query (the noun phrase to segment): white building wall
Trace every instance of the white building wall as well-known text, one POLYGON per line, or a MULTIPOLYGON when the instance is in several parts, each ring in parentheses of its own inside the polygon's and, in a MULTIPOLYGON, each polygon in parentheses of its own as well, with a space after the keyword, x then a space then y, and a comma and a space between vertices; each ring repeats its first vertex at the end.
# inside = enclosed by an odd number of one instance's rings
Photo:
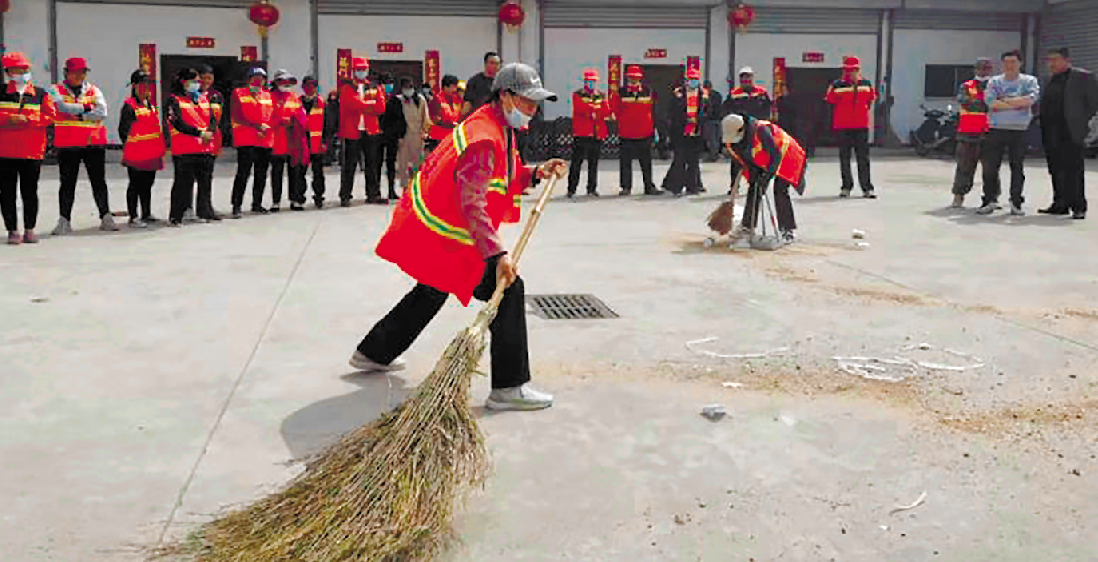
MULTIPOLYGON (((710 26, 711 39, 709 58, 710 63, 709 74, 705 77, 713 82, 713 87, 723 95, 729 90, 729 45, 731 30, 728 24, 728 9, 725 4, 721 4, 711 9, 710 26)), ((703 70, 705 65, 703 60, 703 70)))
POLYGON ((545 82, 547 88, 561 95, 559 102, 545 104, 545 118, 571 117, 571 93, 582 86, 582 73, 585 68, 592 67, 598 69, 602 78, 600 89, 605 89, 608 59, 609 55, 622 55, 623 67, 632 64, 685 64, 688 56, 705 56, 705 29, 602 29, 550 28, 545 30, 546 55, 545 82), (645 60, 644 55, 649 48, 665 48, 669 52, 666 59, 645 60))
POLYGON ((261 44, 256 26, 249 22, 244 11, 239 9, 97 4, 79 4, 57 3, 58 65, 63 66, 68 57, 85 57, 91 70, 88 78, 103 90, 109 105, 108 131, 110 143, 118 143, 117 126, 120 105, 129 94, 129 76, 138 67, 138 44, 153 43, 157 45, 157 55, 240 56, 240 46, 261 44), (188 49, 185 42, 188 36, 214 37, 214 49, 188 49))
POLYGON ((841 68, 843 56, 856 56, 861 60, 863 78, 874 81, 876 75, 877 35, 847 35, 843 36, 798 34, 761 34, 747 33, 738 35, 736 39, 736 72, 744 66, 750 66, 755 72, 757 85, 773 93, 773 58, 785 58, 787 68, 802 68, 806 67, 841 68), (824 53, 824 63, 802 63, 802 55, 807 52, 824 53))
POLYGON ((23 1, 21 2, 11 2, 10 10, 4 14, 4 37, 6 50, 23 52, 32 63, 33 81, 39 84, 46 84, 50 81, 48 25, 48 7, 46 1, 23 1))
POLYGON ((382 60, 423 60, 426 50, 439 50, 442 75, 453 74, 464 80, 483 70, 483 56, 486 51, 496 51, 496 18, 470 17, 321 15, 319 19, 319 46, 322 89, 326 91, 336 86, 336 50, 340 48, 352 49, 354 56, 382 60), (379 54, 376 49, 379 42, 403 42, 404 53, 379 54))
POLYGON ((896 30, 894 40, 895 58, 893 64, 893 93, 895 100, 891 116, 892 124, 897 136, 905 144, 908 140, 910 131, 918 127, 924 120, 923 112, 919 106, 924 103, 929 107, 943 108, 949 104, 956 104, 955 100, 947 98, 926 99, 923 95, 925 83, 925 64, 972 64, 976 58, 983 56, 997 60, 1002 52, 1020 47, 1021 32, 906 30, 896 30))
POLYGON ((541 55, 539 41, 539 12, 538 5, 536 0, 523 0, 521 5, 526 15, 526 18, 520 32, 520 53, 519 60, 528 64, 538 69, 541 55))
MULTIPOLYGON (((293 73, 300 79, 311 72, 311 29, 309 0, 280 0, 277 4, 280 11, 280 22, 269 30, 269 63, 268 68, 273 70, 283 68, 293 73)), ((233 14, 247 21, 245 10, 239 10, 239 15, 233 14)))

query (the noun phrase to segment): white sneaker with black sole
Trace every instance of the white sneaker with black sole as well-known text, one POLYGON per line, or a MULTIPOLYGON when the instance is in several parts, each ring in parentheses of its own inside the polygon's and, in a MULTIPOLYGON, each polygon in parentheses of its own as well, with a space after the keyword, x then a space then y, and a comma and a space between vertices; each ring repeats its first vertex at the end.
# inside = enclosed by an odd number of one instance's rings
POLYGON ((998 204, 992 203, 988 203, 978 208, 975 213, 979 215, 990 215, 1000 208, 998 204))
POLYGON ((1025 212, 1020 206, 1011 204, 1010 216, 1025 216, 1025 212))
POLYGON ((535 390, 527 384, 522 386, 503 389, 493 389, 486 402, 486 409, 497 411, 528 411, 545 409, 552 406, 553 400, 552 395, 535 390))
POLYGON ((356 350, 349 361, 349 364, 358 371, 375 373, 379 373, 399 371, 405 369, 406 365, 405 361, 401 358, 397 358, 387 365, 375 362, 356 350))

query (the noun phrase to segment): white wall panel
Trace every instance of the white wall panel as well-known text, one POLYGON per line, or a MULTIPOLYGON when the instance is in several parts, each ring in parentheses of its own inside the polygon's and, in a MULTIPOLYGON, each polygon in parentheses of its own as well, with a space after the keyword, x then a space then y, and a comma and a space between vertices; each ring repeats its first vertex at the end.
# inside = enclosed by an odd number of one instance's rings
MULTIPOLYGON (((300 78, 311 72, 311 33, 309 0, 280 0, 277 4, 280 11, 280 23, 269 31, 269 68, 274 69, 285 68, 300 78)), ((246 20, 245 13, 238 16, 246 20)))
POLYGON ((47 84, 50 79, 49 63, 48 14, 47 1, 23 1, 21 2, 12 2, 10 9, 4 16, 4 37, 6 50, 23 52, 32 63, 33 80, 40 84, 47 84))
POLYGON ((710 70, 708 78, 712 81, 714 88, 723 93, 727 91, 729 83, 729 43, 731 31, 728 21, 728 10, 725 4, 721 4, 712 9, 710 28, 711 38, 709 58, 710 64, 710 70))

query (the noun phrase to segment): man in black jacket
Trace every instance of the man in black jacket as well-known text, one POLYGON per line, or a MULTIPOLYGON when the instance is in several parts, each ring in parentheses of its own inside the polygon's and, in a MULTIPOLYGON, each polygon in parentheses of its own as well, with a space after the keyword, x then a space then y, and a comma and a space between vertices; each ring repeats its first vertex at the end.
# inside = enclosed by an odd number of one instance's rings
POLYGON ((1089 71, 1072 67, 1068 48, 1050 49, 1047 54, 1047 64, 1052 76, 1043 88, 1043 94, 1040 106, 1042 137, 1048 166, 1052 179, 1054 193, 1053 202, 1048 208, 1038 210, 1043 214, 1062 215, 1072 214, 1074 219, 1084 219, 1087 211, 1084 183, 1085 168, 1084 157, 1085 140, 1088 135, 1090 122, 1098 110, 1098 82, 1089 71))
POLYGON ((385 87, 387 98, 385 111, 381 118, 380 126, 382 130, 381 157, 386 169, 386 175, 388 182, 388 200, 394 200, 399 199, 395 189, 396 173, 396 161, 400 140, 406 132, 406 128, 401 101, 397 95, 393 94, 394 86, 394 78, 390 75, 384 75, 380 81, 385 87))
POLYGON ((669 133, 674 151, 674 158, 664 183, 666 190, 678 196, 682 195, 684 191, 689 195, 697 195, 704 191, 701 181, 699 159, 705 147, 702 128, 707 119, 710 106, 708 94, 701 88, 700 73, 696 68, 687 69, 685 86, 675 89, 669 113, 670 129, 669 133))

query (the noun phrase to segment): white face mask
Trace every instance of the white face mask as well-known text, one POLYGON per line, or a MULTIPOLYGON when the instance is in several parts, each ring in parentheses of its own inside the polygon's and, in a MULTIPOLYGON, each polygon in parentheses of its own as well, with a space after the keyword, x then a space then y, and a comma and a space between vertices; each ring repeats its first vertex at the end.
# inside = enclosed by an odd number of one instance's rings
POLYGON ((32 72, 28 71, 20 75, 9 75, 10 81, 11 81, 17 84, 24 84, 30 81, 32 72))
POLYGON ((280 85, 278 88, 280 92, 286 93, 290 93, 294 90, 292 85, 280 85))
POLYGON ((415 90, 413 89, 406 89, 402 90, 403 95, 407 98, 411 98, 415 94, 415 90))
POLYGON ((200 92, 201 84, 198 82, 188 82, 185 86, 185 91, 192 94, 200 92))
POLYGON ((514 107, 506 113, 506 119, 509 126, 516 129, 522 129, 527 127, 532 119, 532 116, 528 116, 516 107, 514 107))
POLYGON ((365 71, 355 71, 354 73, 354 77, 358 80, 365 80, 367 76, 367 72, 365 71))

